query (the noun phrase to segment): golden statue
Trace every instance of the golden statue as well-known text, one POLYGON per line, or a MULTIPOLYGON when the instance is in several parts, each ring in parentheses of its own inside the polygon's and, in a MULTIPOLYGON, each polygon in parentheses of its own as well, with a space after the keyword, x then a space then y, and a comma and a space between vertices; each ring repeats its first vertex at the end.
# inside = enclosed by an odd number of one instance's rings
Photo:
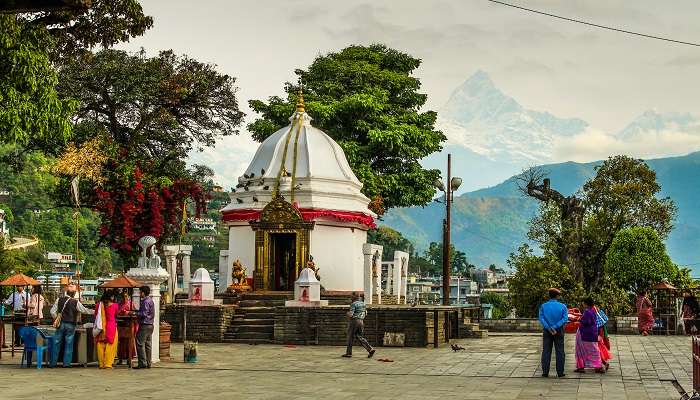
POLYGON ((227 292, 237 292, 248 291, 252 288, 247 284, 246 279, 247 275, 246 273, 246 269, 241 263, 239 259, 236 259, 232 265, 232 273, 231 275, 234 282, 228 287, 227 292))
POLYGON ((313 256, 310 255, 307 264, 307 268, 309 268, 314 271, 314 272, 316 279, 320 281, 320 272, 319 274, 320 268, 316 267, 315 263, 313 260, 313 256))

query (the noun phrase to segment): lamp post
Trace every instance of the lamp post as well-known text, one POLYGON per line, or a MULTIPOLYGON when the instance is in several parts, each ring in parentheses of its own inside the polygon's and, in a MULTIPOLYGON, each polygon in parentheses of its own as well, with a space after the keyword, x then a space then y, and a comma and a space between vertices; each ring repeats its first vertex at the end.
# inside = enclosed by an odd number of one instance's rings
POLYGON ((447 167, 447 177, 446 184, 439 178, 435 180, 434 185, 436 188, 444 193, 446 212, 446 216, 443 222, 443 274, 442 278, 443 282, 443 305, 450 305, 450 262, 449 257, 451 225, 451 205, 453 198, 453 193, 458 189, 462 182, 461 178, 451 176, 451 154, 448 154, 447 167))

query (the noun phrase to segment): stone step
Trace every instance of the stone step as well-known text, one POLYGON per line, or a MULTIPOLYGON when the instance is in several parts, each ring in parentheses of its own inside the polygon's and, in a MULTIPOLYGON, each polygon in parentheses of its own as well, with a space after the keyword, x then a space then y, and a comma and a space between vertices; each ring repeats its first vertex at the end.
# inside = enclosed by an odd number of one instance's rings
POLYGON ((274 319, 251 318, 241 318, 239 319, 233 319, 231 322, 231 326, 250 325, 267 325, 274 326, 274 319))
POLYGON ((234 317, 234 320, 252 319, 256 319, 258 320, 262 319, 269 320, 274 320, 275 314, 273 313, 265 313, 261 312, 251 313, 246 313, 244 312, 234 317))
POLYGON ((274 333, 274 325, 233 325, 229 327, 228 332, 237 334, 244 333, 251 333, 255 332, 266 333, 274 333))

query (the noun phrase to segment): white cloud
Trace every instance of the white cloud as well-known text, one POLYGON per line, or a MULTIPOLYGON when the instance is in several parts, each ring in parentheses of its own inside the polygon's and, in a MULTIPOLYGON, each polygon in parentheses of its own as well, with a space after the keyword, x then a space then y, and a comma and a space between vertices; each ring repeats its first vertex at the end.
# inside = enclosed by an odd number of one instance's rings
POLYGON ((587 129, 583 133, 570 137, 557 137, 553 144, 553 159, 561 162, 566 161, 587 162, 604 159, 615 154, 623 154, 646 159, 682 155, 695 151, 700 150, 700 134, 667 130, 657 131, 651 130, 639 132, 629 139, 623 139, 596 129, 587 129))

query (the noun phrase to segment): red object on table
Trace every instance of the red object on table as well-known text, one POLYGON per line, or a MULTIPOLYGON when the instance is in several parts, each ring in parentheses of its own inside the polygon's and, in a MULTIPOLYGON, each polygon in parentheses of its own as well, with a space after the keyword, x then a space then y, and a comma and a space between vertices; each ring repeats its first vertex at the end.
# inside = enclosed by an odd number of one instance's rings
POLYGON ((565 333, 576 333, 580 325, 580 319, 582 314, 578 308, 568 308, 568 314, 569 322, 565 325, 564 329, 565 333))

